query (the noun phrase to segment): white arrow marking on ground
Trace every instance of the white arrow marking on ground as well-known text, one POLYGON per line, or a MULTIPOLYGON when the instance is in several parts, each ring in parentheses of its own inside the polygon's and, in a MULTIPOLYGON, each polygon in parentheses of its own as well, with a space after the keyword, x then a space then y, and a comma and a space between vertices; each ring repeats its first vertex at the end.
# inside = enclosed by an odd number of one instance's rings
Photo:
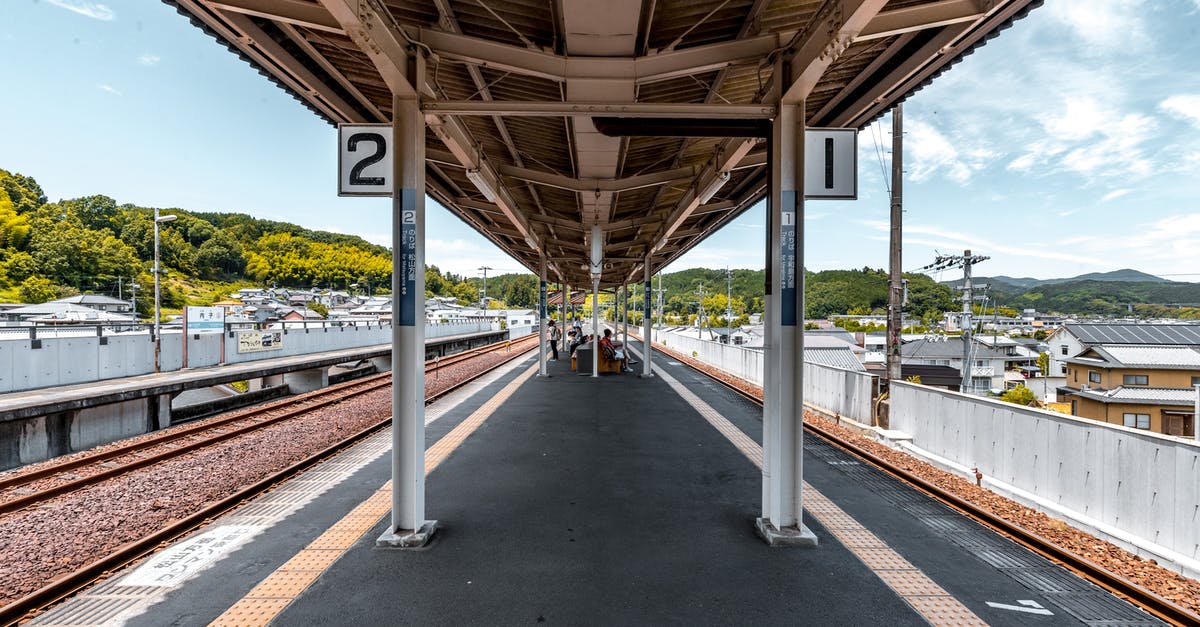
POLYGON ((992 602, 986 602, 990 607, 1028 613, 1043 615, 1054 615, 1051 611, 1042 607, 1036 602, 1032 600, 1017 600, 1022 605, 1011 605, 992 602))

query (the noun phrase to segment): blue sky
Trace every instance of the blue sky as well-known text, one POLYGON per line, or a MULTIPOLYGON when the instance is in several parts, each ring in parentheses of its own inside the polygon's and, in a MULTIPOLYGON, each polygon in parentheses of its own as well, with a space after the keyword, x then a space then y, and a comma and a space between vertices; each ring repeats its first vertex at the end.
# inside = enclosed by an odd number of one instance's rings
MULTIPOLYGON (((992 258, 977 268, 977 274, 1052 278, 1131 267, 1177 280, 1200 281, 1200 59, 1200 0, 1050 0, 909 100, 905 107, 905 270, 927 265, 937 252, 960 253, 964 247, 992 258)), ((0 54, 6 61, 6 94, 0 101, 0 167, 36 177, 52 200, 99 193, 139 205, 236 212, 358 235, 377 243, 390 243, 388 200, 336 197, 336 131, 165 5, 155 1, 5 0, 0 3, 0 54)), ((859 201, 810 201, 806 208, 806 260, 810 270, 887 266, 888 195, 883 174, 890 158, 890 118, 876 127, 859 134, 859 201)), ((485 264, 498 273, 522 268, 435 203, 428 203, 427 262, 470 276, 485 264)), ((759 205, 673 264, 668 271, 697 267, 761 268, 764 214, 759 205)))

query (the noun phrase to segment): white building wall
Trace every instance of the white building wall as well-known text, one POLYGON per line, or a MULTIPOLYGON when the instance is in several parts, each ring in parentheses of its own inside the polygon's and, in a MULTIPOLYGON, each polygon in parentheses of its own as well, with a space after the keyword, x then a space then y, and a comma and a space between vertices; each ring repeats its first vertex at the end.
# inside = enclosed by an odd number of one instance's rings
POLYGON ((1058 377, 1065 376, 1063 371, 1064 359, 1075 356, 1081 352, 1085 346, 1075 337, 1064 329, 1058 331, 1046 340, 1049 347, 1049 372, 1044 374, 1058 377), (1063 355, 1062 346, 1067 346, 1067 355, 1063 355))

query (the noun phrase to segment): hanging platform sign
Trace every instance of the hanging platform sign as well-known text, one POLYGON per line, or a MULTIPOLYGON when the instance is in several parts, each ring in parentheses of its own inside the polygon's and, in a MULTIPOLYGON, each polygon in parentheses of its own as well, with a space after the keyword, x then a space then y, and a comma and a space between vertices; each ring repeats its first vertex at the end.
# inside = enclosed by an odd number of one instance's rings
POLYGON ((806 199, 833 199, 852 200, 857 199, 857 129, 849 128, 809 128, 805 130, 804 177, 804 193, 806 199))
POLYGON ((338 196, 392 196, 394 187, 392 124, 343 124, 338 126, 338 196))

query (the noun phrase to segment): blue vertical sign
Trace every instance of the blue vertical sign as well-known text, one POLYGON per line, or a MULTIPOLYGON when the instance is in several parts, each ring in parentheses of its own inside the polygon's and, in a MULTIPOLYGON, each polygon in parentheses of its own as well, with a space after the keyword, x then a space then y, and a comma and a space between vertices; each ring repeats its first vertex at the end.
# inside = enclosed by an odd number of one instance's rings
POLYGON ((781 195, 781 222, 780 227, 781 257, 780 280, 781 294, 781 326, 797 326, 796 294, 797 282, 796 202, 797 194, 795 190, 782 190, 781 195))
POLYGON ((547 318, 547 282, 543 280, 540 283, 539 304, 540 302, 540 318, 543 319, 547 318))
POLYGON ((644 284, 644 295, 643 314, 645 319, 648 320, 651 318, 651 304, 652 300, 651 291, 651 282, 647 280, 644 284))
POLYGON ((394 305, 398 310, 395 314, 398 318, 400 326, 416 326, 417 296, 416 292, 417 264, 417 251, 416 190, 405 188, 402 192, 400 240, 399 244, 400 258, 400 293, 394 299, 394 305))

